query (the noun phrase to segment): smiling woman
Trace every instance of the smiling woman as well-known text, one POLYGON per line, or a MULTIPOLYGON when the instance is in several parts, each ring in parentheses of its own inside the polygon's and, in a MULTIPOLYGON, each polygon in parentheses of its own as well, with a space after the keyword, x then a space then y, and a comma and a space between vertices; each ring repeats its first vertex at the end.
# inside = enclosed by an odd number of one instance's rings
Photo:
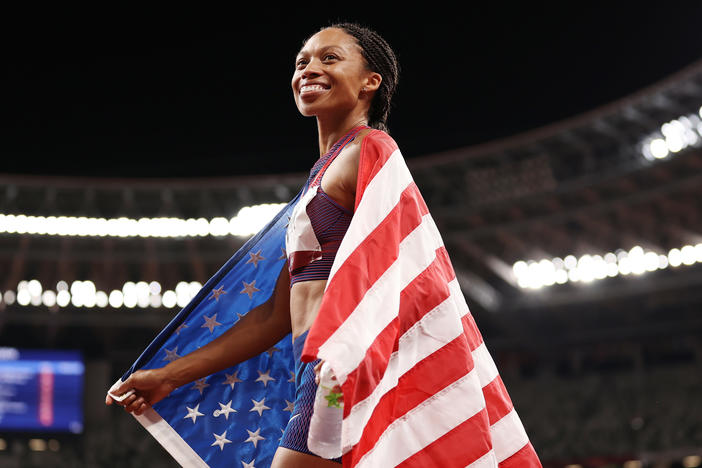
MULTIPOLYGON (((140 415, 177 388, 244 361, 267 350, 291 332, 294 363, 295 397, 290 417, 272 461, 272 468, 329 468, 338 466, 343 457, 345 466, 440 466, 445 467, 494 466, 507 459, 507 466, 534 467, 541 466, 469 313, 438 231, 393 139, 387 134, 387 119, 400 72, 396 56, 386 41, 374 31, 355 24, 342 23, 326 27, 307 39, 297 55, 291 83, 294 99, 300 114, 317 119, 319 155, 286 226, 285 239, 287 266, 280 272, 271 299, 249 311, 237 324, 206 345, 159 368, 136 371, 112 392, 127 411, 140 415), (339 407, 344 405, 344 421, 328 431, 338 443, 323 452, 332 460, 318 457, 307 444, 320 442, 315 434, 325 434, 312 419, 314 399, 339 407), (324 375, 339 384, 318 386, 316 374, 324 359, 324 375)), ((213 435, 222 451, 225 435, 213 435)), ((314 406, 315 417, 328 408, 314 406)))

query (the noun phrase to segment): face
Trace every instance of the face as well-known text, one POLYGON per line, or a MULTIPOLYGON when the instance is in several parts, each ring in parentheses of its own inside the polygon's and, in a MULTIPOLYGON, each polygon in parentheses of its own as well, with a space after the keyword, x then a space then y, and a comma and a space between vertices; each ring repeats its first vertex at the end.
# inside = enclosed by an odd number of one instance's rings
POLYGON ((296 57, 292 85, 295 102, 300 112, 306 116, 347 113, 356 110, 361 106, 368 106, 368 99, 362 99, 362 88, 366 88, 366 93, 370 93, 379 87, 380 75, 369 70, 356 39, 341 29, 329 28, 317 33, 308 40, 296 57))

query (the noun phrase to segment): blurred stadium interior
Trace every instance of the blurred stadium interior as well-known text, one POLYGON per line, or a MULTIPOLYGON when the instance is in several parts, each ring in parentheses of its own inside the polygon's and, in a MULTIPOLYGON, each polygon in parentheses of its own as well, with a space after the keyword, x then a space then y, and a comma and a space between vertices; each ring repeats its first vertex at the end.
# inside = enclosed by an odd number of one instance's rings
MULTIPOLYGON (((702 208, 702 63, 698 62, 646 89, 582 115, 509 138, 410 160, 409 165, 443 237, 467 299, 544 467, 702 467, 702 208)), ((143 180, 0 175, 0 344, 5 347, 80 350, 85 360, 84 429, 77 434, 7 432, 0 436, 0 466, 175 466, 174 462, 130 416, 103 405, 104 393, 187 300, 248 238, 240 226, 277 208, 257 205, 286 203, 297 191, 306 177, 302 174, 259 177, 143 180)))

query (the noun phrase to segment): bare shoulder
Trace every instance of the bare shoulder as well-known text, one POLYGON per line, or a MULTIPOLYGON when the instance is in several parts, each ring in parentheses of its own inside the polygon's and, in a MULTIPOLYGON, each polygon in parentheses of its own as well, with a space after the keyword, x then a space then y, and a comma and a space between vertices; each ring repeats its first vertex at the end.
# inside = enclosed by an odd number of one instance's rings
POLYGON ((322 186, 323 190, 340 204, 350 210, 354 208, 355 195, 362 144, 365 138, 372 133, 372 129, 364 129, 357 134, 352 141, 348 143, 330 165, 327 170, 322 180, 322 186))

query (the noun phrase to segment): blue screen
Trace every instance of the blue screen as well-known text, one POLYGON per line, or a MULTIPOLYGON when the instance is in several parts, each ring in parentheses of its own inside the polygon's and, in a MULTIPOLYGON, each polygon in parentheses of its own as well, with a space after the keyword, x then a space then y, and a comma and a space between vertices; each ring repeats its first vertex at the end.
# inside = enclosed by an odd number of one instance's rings
POLYGON ((82 402, 84 367, 80 352, 72 351, 44 350, 28 350, 12 348, 0 348, 0 430, 65 432, 80 433, 83 429, 83 419, 82 402))

